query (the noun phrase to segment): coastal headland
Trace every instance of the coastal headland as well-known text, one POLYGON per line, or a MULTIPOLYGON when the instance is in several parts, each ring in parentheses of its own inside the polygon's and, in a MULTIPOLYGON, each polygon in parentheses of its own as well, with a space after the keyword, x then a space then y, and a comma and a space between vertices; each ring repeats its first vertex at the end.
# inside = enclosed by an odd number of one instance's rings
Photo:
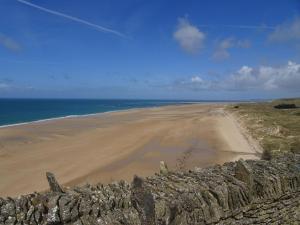
POLYGON ((233 116, 224 109, 225 104, 190 104, 121 111, 82 117, 60 119, 1 128, 0 133, 0 196, 15 196, 36 191, 43 191, 49 188, 44 174, 48 171, 54 172, 61 184, 68 186, 79 185, 87 183, 109 183, 113 181, 123 179, 131 182, 134 174, 142 177, 152 175, 159 170, 159 161, 165 161, 170 170, 185 170, 213 165, 236 160, 240 158, 247 159, 258 159, 260 155, 260 149, 256 142, 251 139, 233 116))

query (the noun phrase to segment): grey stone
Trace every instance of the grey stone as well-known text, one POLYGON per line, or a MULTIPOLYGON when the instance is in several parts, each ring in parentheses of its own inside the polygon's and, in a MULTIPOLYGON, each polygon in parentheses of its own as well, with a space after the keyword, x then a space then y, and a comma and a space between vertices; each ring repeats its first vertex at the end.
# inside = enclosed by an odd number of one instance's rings
POLYGON ((46 175, 50 188, 50 190, 54 192, 58 192, 62 193, 63 191, 56 179, 53 173, 47 172, 46 171, 46 175))
POLYGON ((234 224, 299 224, 300 218, 300 154, 289 154, 275 157, 269 161, 261 160, 251 160, 226 163, 222 166, 216 166, 186 172, 182 171, 166 171, 144 179, 135 177, 131 185, 123 181, 105 185, 99 184, 94 186, 90 185, 68 189, 64 192, 52 191, 32 194, 15 198, 0 198, 0 225, 11 224, 71 224, 83 225, 88 224, 133 225, 148 224, 162 225, 215 224, 225 225, 234 224))
POLYGON ((155 206, 153 197, 150 191, 144 184, 144 183, 143 179, 136 176, 135 176, 132 183, 132 187, 131 200, 135 209, 136 209, 139 214, 140 220, 142 225, 155 225, 156 223, 155 210, 155 206))
POLYGON ((237 161, 235 169, 235 177, 240 180, 246 183, 248 187, 252 190, 253 189, 254 181, 253 172, 251 167, 242 159, 241 159, 237 161))
POLYGON ((168 174, 169 171, 167 165, 164 161, 160 161, 160 173, 163 174, 168 174))
POLYGON ((59 211, 58 200, 60 196, 56 196, 58 195, 51 197, 50 199, 47 206, 48 210, 48 212, 46 216, 46 220, 48 224, 56 224, 61 222, 60 219, 59 215, 59 211))

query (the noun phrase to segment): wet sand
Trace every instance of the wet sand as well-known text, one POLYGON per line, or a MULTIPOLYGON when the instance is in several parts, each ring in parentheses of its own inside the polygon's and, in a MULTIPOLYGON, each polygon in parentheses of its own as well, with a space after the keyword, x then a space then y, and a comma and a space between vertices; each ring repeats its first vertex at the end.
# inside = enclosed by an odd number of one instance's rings
POLYGON ((54 172, 59 182, 65 185, 75 185, 87 183, 107 183, 115 180, 124 179, 130 182, 134 174, 145 177, 159 171, 159 163, 162 159, 167 163, 170 169, 184 170, 196 167, 203 167, 240 158, 258 158, 256 149, 232 116, 224 112, 224 105, 218 104, 194 104, 192 105, 168 106, 163 107, 114 112, 85 117, 68 118, 3 128, 0 128, 0 196, 15 196, 32 192, 46 190, 48 186, 45 176, 46 171, 54 172))

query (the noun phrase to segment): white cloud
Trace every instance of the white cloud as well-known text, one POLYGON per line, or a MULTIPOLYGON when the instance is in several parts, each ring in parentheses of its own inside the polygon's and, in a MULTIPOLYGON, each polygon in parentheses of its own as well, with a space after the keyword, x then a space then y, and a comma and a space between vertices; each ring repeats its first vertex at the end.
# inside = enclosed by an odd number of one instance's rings
POLYGON ((300 91, 300 64, 293 62, 289 61, 287 64, 279 67, 261 66, 256 69, 251 68, 246 66, 244 66, 237 72, 231 75, 229 79, 225 83, 227 84, 227 88, 239 90, 244 89, 253 89, 264 90, 266 91, 271 90, 300 91))
POLYGON ((274 31, 269 36, 269 40, 273 42, 281 42, 296 41, 300 40, 300 18, 296 18, 292 21, 288 22, 278 25, 274 31))
POLYGON ((190 90, 196 91, 203 90, 208 90, 212 87, 212 83, 209 81, 203 79, 199 76, 197 75, 189 78, 175 81, 176 82, 171 85, 172 87, 170 88, 190 90))
POLYGON ((202 78, 199 77, 199 76, 195 76, 191 78, 191 82, 194 83, 199 83, 203 82, 202 78))
POLYGON ((21 48, 20 44, 16 42, 16 41, 9 37, 5 35, 0 33, 0 45, 1 45, 8 49, 12 51, 17 52, 21 50, 21 48))
POLYGON ((185 18, 179 18, 177 28, 173 35, 174 39, 178 42, 181 48, 188 53, 193 54, 197 53, 203 46, 205 38, 205 34, 199 30, 196 26, 190 24, 190 22, 185 18))
POLYGON ((4 83, 0 82, 0 90, 5 90, 11 87, 10 86, 9 84, 2 82, 4 83))
POLYGON ((247 66, 243 66, 238 70, 238 74, 240 74, 242 76, 246 76, 252 73, 253 69, 253 68, 247 66))
POLYGON ((228 91, 246 91, 250 90, 259 91, 266 91, 264 92, 272 91, 291 92, 300 93, 300 64, 290 61, 286 64, 278 67, 266 66, 259 66, 258 68, 254 68, 247 66, 243 66, 235 72, 226 77, 215 80, 207 80, 203 79, 199 76, 194 76, 188 79, 179 82, 177 81, 174 86, 178 88, 191 90, 196 91, 202 90, 221 91, 219 90, 228 91))
POLYGON ((238 40, 232 37, 221 40, 218 44, 212 56, 212 58, 218 61, 228 59, 230 56, 230 52, 228 51, 232 48, 248 48, 252 45, 251 44, 249 40, 238 40))

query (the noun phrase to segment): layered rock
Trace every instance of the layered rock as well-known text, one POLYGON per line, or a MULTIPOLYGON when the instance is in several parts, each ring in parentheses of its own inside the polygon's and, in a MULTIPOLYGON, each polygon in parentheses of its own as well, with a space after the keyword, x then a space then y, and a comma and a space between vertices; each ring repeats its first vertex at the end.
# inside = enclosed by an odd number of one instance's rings
POLYGON ((222 166, 215 166, 204 169, 197 168, 193 171, 179 172, 167 171, 165 163, 161 169, 162 173, 143 179, 135 177, 131 185, 123 181, 105 185, 100 184, 93 186, 76 187, 69 189, 65 189, 60 187, 51 173, 47 175, 52 191, 44 193, 36 193, 16 198, 0 198, 0 224, 76 224, 80 225, 93 224, 143 224, 147 225, 212 224, 300 224, 300 155, 291 154, 267 161, 262 160, 252 161, 251 160, 226 163, 222 166))

